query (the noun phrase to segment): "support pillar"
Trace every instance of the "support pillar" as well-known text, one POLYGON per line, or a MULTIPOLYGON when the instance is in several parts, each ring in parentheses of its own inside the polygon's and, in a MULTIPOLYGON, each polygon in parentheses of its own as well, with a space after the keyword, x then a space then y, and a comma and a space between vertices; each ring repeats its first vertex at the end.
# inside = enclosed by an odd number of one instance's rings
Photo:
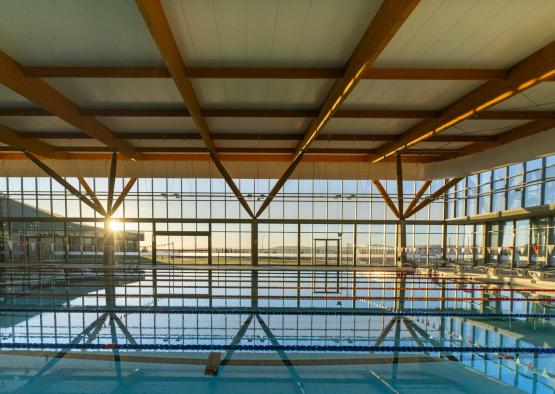
POLYGON ((114 232, 110 229, 109 225, 111 220, 107 217, 104 221, 103 238, 103 261, 104 265, 112 265, 114 261, 114 232))
POLYGON ((401 154, 396 154, 396 172, 397 188, 398 206, 397 206, 399 222, 397 223, 396 234, 396 266, 404 266, 406 262, 406 231, 405 214, 403 205, 404 201, 403 180, 402 163, 401 154))
POLYGON ((258 223, 256 218, 253 218, 251 222, 251 263, 254 267, 254 265, 258 265, 258 223))
POLYGON ((114 271, 112 266, 114 262, 114 232, 109 229, 109 218, 106 218, 104 222, 103 239, 103 248, 104 282, 106 298, 106 304, 108 307, 115 306, 115 298, 114 275, 114 271))
POLYGON ((405 220, 400 220, 396 226, 396 265, 399 267, 403 266, 406 262, 406 224, 405 220))

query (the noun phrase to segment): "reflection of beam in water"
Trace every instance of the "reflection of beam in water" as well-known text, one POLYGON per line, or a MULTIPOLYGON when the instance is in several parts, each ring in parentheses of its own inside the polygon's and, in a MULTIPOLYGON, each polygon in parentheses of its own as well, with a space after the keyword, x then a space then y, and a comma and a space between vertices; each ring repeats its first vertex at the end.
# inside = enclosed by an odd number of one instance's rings
POLYGON ((258 288, 259 284, 258 279, 258 271, 253 270, 252 272, 251 270, 251 305, 254 309, 258 307, 258 298, 259 300, 258 288))
MULTIPOLYGON (((304 390, 303 384, 299 375, 294 367, 294 365, 289 359, 285 351, 281 350, 277 350, 277 354, 278 353, 283 363, 288 370, 296 385, 296 390, 300 393, 305 393, 305 388, 304 390)), ((273 334, 262 318, 257 314, 256 316, 257 320, 268 338, 273 346, 280 346, 280 344, 276 337, 273 334)))
POLYGON ((416 342, 418 346, 425 346, 414 330, 412 320, 405 318, 403 318, 403 322, 410 334, 416 342))
MULTIPOLYGON (((240 343, 250 324, 254 315, 250 314, 241 326, 230 344, 231 346, 235 346, 240 343)), ((234 352, 234 349, 229 349, 225 354, 220 364, 220 368, 222 368, 229 363, 234 352)))
MULTIPOLYGON (((111 316, 115 321, 120 329, 121 330, 128 341, 130 343, 135 346, 137 343, 125 325, 121 320, 116 314, 111 314, 111 316)), ((137 350, 140 351, 140 349, 137 350)))
POLYGON ((383 378, 375 372, 371 370, 370 369, 369 373, 384 386, 389 390, 394 393, 398 394, 401 393, 397 390, 383 378))
MULTIPOLYGON (((88 345, 92 343, 95 340, 103 326, 108 316, 109 315, 105 313, 102 317, 103 318, 99 318, 93 332, 90 334, 85 344, 88 345)), ((82 351, 86 351, 85 347, 82 351)))
POLYGON ((393 327, 397 322, 398 321, 398 317, 393 317, 388 323, 377 338, 373 345, 374 346, 380 346, 383 342, 393 327))
MULTIPOLYGON (((440 341, 434 340, 425 329, 422 328, 417 324, 412 321, 410 323, 411 327, 426 340, 426 342, 433 346, 443 346, 443 331, 440 331, 441 338, 440 341)), ((443 353, 447 354, 444 356, 450 360, 458 360, 449 352, 441 352, 440 357, 443 353)), ((443 324, 440 325, 440 330, 443 330, 443 324)), ((443 323, 443 316, 441 320, 443 323)))
MULTIPOLYGON (((122 377, 121 370, 121 364, 119 355, 119 351, 117 347, 118 346, 113 346, 112 353, 113 351, 114 366, 118 379, 122 377)), ((109 321, 112 341, 112 345, 116 345, 117 343, 117 338, 116 329, 113 317, 115 315, 111 314, 110 317, 109 321)))
MULTIPOLYGON (((51 359, 34 375, 31 378, 25 385, 19 388, 18 392, 26 393, 34 391, 30 388, 34 386, 36 378, 39 378, 45 374, 70 352, 72 348, 68 348, 68 349, 55 353, 51 359)), ((95 320, 71 341, 73 345, 77 344, 86 337, 100 324, 100 326, 103 324, 108 314, 104 313, 95 320)))

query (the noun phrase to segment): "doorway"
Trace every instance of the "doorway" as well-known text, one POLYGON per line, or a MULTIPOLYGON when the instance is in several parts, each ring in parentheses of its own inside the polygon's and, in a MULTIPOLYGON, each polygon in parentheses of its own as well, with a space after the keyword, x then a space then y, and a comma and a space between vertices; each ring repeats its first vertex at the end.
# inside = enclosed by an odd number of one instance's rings
POLYGON ((313 239, 313 265, 318 266, 339 266, 341 257, 341 239, 313 239))

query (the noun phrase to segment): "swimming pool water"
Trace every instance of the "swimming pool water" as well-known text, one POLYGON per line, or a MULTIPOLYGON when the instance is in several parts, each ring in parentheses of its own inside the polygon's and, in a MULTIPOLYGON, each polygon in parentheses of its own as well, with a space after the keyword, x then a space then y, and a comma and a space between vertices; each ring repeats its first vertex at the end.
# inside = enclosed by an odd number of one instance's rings
POLYGON ((143 392, 256 393, 461 392, 512 392, 553 393, 555 389, 554 323, 553 294, 549 289, 510 288, 496 282, 478 282, 462 277, 445 278, 408 271, 352 271, 187 269, 165 266, 156 268, 126 269, 119 267, 88 266, 62 270, 58 267, 4 270, 0 300, 0 392, 41 393, 120 393, 143 392))

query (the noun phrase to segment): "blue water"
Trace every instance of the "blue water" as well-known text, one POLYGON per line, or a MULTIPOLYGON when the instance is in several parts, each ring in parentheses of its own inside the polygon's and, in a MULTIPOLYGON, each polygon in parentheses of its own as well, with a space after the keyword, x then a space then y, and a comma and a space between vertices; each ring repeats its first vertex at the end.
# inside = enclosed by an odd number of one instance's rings
POLYGON ((456 392, 512 392, 553 393, 555 389, 555 356, 551 353, 555 343, 553 292, 502 288, 493 282, 487 287, 469 280, 441 279, 425 275, 386 272, 186 270, 176 268, 109 270, 93 267, 68 273, 55 269, 46 272, 7 270, 3 273, 0 301, 0 392, 41 393, 129 393, 134 392, 263 393, 456 392))

